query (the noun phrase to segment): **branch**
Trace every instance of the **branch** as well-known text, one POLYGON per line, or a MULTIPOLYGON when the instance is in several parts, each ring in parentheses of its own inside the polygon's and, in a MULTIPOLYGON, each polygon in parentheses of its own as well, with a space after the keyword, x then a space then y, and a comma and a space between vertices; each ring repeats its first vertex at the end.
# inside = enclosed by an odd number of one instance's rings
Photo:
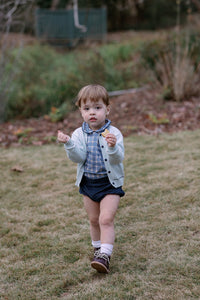
POLYGON ((148 89, 148 86, 143 86, 145 87, 137 88, 122 90, 120 90, 108 92, 109 97, 113 97, 122 95, 127 94, 140 92, 145 90, 148 89))

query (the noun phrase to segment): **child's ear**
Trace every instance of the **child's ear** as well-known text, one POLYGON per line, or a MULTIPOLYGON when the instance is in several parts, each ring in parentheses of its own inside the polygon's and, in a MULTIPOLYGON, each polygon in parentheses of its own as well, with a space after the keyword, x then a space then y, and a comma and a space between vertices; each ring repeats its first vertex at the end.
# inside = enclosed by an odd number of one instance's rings
POLYGON ((82 116, 83 116, 82 113, 81 107, 79 107, 79 111, 81 115, 82 116))
POLYGON ((110 105, 108 105, 107 108, 106 116, 108 116, 110 112, 110 105))

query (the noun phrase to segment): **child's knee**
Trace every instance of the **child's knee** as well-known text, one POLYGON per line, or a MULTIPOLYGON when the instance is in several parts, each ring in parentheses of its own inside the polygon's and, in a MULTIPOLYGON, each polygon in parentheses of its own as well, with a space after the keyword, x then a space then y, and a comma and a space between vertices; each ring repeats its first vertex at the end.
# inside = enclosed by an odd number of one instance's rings
POLYGON ((112 216, 106 215, 100 215, 99 222, 101 227, 102 226, 112 226, 113 224, 113 220, 112 216))
POLYGON ((90 220, 89 220, 91 225, 94 226, 99 226, 99 218, 97 217, 91 217, 90 220))

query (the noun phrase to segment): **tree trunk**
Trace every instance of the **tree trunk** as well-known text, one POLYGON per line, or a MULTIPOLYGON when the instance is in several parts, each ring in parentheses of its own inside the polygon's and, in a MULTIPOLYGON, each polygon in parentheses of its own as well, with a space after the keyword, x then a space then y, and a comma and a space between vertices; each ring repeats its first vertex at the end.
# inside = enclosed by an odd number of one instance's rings
POLYGON ((57 7, 60 1, 61 0, 52 0, 51 5, 51 10, 55 10, 57 7))

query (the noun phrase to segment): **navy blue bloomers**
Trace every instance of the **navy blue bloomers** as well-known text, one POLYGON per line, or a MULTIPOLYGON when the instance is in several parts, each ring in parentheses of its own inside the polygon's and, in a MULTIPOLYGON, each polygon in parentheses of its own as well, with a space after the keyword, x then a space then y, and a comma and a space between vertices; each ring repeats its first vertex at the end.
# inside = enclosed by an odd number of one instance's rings
POLYGON ((112 186, 108 178, 109 177, 106 177, 95 179, 88 178, 85 176, 84 175, 81 181, 79 190, 80 194, 82 194, 89 197, 91 199, 96 202, 100 202, 106 195, 111 194, 116 194, 122 197, 126 194, 125 193, 122 189, 122 187, 120 187, 116 188, 112 186))

